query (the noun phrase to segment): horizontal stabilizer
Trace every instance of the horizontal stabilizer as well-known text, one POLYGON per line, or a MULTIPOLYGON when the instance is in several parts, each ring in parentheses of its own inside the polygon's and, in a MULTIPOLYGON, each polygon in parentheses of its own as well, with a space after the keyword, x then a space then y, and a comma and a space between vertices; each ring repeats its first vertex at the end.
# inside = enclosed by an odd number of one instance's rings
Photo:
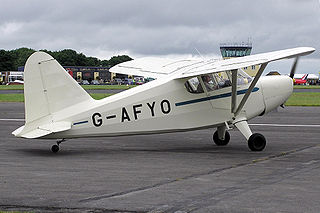
POLYGON ((33 138, 37 138, 45 136, 49 134, 54 133, 65 131, 71 129, 71 123, 62 121, 63 122, 56 122, 43 125, 29 131, 23 126, 11 133, 17 137, 29 138, 29 139, 33 138))

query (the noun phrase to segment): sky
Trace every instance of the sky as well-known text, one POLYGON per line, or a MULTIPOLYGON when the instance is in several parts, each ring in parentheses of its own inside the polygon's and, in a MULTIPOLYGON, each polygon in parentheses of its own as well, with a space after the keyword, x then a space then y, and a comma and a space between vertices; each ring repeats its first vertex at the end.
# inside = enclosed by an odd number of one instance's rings
MULTIPOLYGON (((220 43, 246 42, 250 40, 253 45, 252 54, 260 53, 302 46, 310 46, 317 49, 313 54, 300 59, 297 69, 297 73, 313 73, 318 74, 320 70, 320 4, 319 0, 186 0, 47 0, 0 0, 0 49, 8 50, 26 47, 38 50, 45 49, 54 51, 70 48, 89 56, 97 57, 102 60, 108 59, 112 56, 126 54, 133 58, 152 56, 176 58, 182 58, 199 57, 198 50, 204 58, 221 58, 219 47, 220 43)), ((280 62, 270 63, 265 71, 276 70, 283 74, 289 73, 293 60, 286 60, 280 62)))

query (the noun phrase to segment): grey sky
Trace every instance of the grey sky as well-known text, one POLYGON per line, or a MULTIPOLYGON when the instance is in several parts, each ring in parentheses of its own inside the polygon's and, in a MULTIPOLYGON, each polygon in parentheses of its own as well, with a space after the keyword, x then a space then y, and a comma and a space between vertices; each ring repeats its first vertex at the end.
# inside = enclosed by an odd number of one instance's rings
MULTIPOLYGON (((307 72, 318 73, 320 69, 319 49, 320 21, 320 5, 318 0, 200 0, 196 1, 191 0, 89 0, 0 0, 0 49, 13 49, 21 47, 27 47, 38 49, 60 50, 67 48, 71 48, 79 52, 102 59, 109 59, 112 55, 127 54, 134 58, 150 55, 163 56, 170 55, 170 57, 196 55, 195 47, 206 57, 220 57, 219 44, 223 42, 235 42, 246 41, 251 38, 253 45, 253 54, 258 53, 300 46, 312 46, 318 50, 313 54, 301 60, 298 68, 298 72, 307 72)), ((269 69, 283 70, 282 73, 289 72, 291 61, 267 65, 269 69)))

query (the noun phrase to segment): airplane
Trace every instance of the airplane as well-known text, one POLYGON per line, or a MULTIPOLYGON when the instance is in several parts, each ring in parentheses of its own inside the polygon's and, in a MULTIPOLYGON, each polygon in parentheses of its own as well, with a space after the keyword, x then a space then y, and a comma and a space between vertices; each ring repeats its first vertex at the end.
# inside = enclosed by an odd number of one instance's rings
POLYGON ((306 75, 302 75, 304 76, 300 79, 298 79, 294 78, 294 84, 297 85, 301 85, 306 84, 307 80, 308 74, 304 74, 306 75))
POLYGON ((298 57, 312 53, 316 49, 309 47, 295 48, 224 60, 204 60, 197 59, 177 60, 157 58, 141 58, 116 65, 109 71, 117 73, 151 77, 157 79, 152 81, 100 100, 94 100, 65 70, 55 59, 45 52, 35 52, 28 59, 25 66, 24 92, 25 104, 25 125, 12 132, 14 136, 30 139, 59 139, 50 149, 55 153, 59 151, 60 144, 67 139, 89 137, 109 137, 177 132, 210 128, 216 128, 212 139, 217 146, 226 146, 230 140, 229 129, 236 127, 247 140, 249 149, 253 151, 262 151, 266 145, 266 138, 261 133, 252 133, 247 121, 252 118, 263 115, 283 104, 289 97, 293 90, 293 80, 288 76, 261 76, 268 63, 278 60, 290 58, 295 58, 290 76, 294 75, 298 57), (259 64, 259 70, 253 79, 240 69, 241 68, 259 64))

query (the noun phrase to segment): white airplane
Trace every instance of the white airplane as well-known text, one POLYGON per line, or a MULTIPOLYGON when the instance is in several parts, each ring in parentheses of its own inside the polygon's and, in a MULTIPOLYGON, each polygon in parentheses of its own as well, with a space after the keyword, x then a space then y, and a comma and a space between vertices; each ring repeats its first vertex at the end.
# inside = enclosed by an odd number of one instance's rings
POLYGON ((25 65, 24 95, 25 99, 25 125, 12 132, 15 136, 32 139, 61 139, 50 149, 54 152, 58 152, 60 143, 66 139, 83 137, 118 136, 163 133, 186 131, 214 127, 218 130, 213 134, 213 139, 216 145, 221 146, 227 145, 230 139, 227 129, 235 127, 247 138, 249 148, 253 151, 260 151, 265 148, 266 142, 264 136, 258 133, 252 133, 247 122, 251 118, 267 113, 285 102, 293 92, 293 80, 287 76, 260 76, 269 62, 289 58, 296 58, 291 73, 294 73, 298 57, 312 53, 316 49, 308 47, 295 48, 225 60, 180 60, 176 61, 172 60, 149 58, 140 59, 122 63, 112 68, 111 72, 156 78, 156 80, 100 100, 94 100, 65 70, 54 58, 43 52, 37 52, 31 55, 25 65), (258 74, 253 79, 243 72, 241 68, 260 64, 258 74))

